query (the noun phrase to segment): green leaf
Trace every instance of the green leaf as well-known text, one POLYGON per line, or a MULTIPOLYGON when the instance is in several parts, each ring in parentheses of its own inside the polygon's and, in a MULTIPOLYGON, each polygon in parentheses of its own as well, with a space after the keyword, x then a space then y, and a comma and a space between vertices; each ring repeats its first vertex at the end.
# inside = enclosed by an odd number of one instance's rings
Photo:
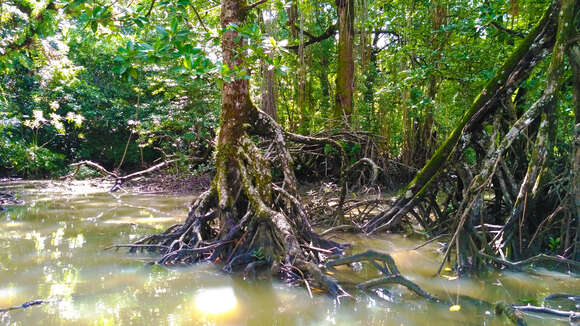
POLYGON ((174 17, 171 22, 171 31, 174 33, 178 32, 177 31, 178 25, 179 23, 177 17, 174 17))
POLYGON ((134 22, 138 27, 143 28, 145 25, 141 19, 137 18, 136 19, 135 17, 134 22))
POLYGON ((162 39, 167 37, 168 35, 168 34, 165 30, 163 26, 159 25, 156 26, 156 31, 160 34, 162 39))
POLYGON ((183 39, 187 38, 187 37, 189 34, 190 33, 189 30, 182 30, 176 33, 176 37, 179 39, 183 39))
POLYGON ((96 21, 92 21, 91 24, 91 28, 94 34, 95 32, 96 34, 98 27, 98 22, 96 21))
POLYGON ((151 44, 147 43, 138 43, 138 45, 140 49, 140 51, 149 52, 149 51, 153 51, 154 47, 151 44))
POLYGON ((131 68, 129 71, 129 76, 130 76, 135 80, 139 79, 138 78, 138 72, 135 68, 131 68))
POLYGON ((184 57, 183 60, 183 66, 187 69, 191 69, 191 60, 190 62, 189 57, 184 57))
POLYGON ((123 65, 119 66, 115 66, 112 70, 113 72, 118 74, 121 75, 126 71, 128 67, 123 65))

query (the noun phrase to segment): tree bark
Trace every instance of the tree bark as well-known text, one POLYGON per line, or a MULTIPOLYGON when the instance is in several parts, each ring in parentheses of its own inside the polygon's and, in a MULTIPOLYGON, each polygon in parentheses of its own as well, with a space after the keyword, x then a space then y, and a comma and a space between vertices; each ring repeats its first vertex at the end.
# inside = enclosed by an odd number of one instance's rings
MULTIPOLYGON (((261 63, 262 73, 262 83, 261 104, 261 108, 264 112, 270 116, 278 123, 278 118, 276 100, 277 99, 275 77, 275 71, 274 67, 269 64, 266 60, 262 59, 262 65, 261 63)), ((268 21, 264 20, 263 23, 264 27, 264 31, 269 34, 271 31, 272 20, 268 21)), ((267 54, 272 61, 273 58, 273 53, 271 52, 267 54)), ((268 10, 271 15, 272 11, 268 10)))
POLYGON ((334 119, 338 122, 342 122, 342 126, 348 126, 353 109, 354 77, 354 61, 353 52, 354 30, 354 0, 336 0, 338 15, 339 38, 338 47, 337 72, 336 81, 336 97, 334 107, 334 119))
MULTIPOLYGON (((575 123, 572 154, 572 160, 571 165, 572 169, 570 198, 571 196, 571 210, 575 216, 576 224, 576 231, 574 247, 573 258, 578 261, 580 260, 580 39, 576 35, 576 39, 571 41, 567 49, 568 58, 573 74, 574 95, 575 117, 575 123)), ((577 15, 580 10, 580 5, 576 1, 574 11, 577 15)), ((572 28, 580 29, 580 21, 572 28)))
MULTIPOLYGON (((571 26, 573 10, 573 0, 563 0, 559 15, 556 36, 556 42, 553 48, 551 61, 548 70, 546 86, 542 95, 529 110, 524 113, 513 126, 496 149, 495 136, 491 136, 491 144, 479 173, 472 181, 461 203, 456 215, 457 226, 450 244, 461 238, 464 242, 471 237, 471 230, 465 230, 465 226, 470 224, 470 216, 473 214, 475 203, 483 199, 483 192, 490 185, 503 154, 511 145, 520 132, 526 128, 541 114, 541 122, 536 136, 535 145, 528 166, 527 172, 522 181, 514 206, 501 231, 491 243, 496 249, 501 251, 506 241, 517 244, 509 250, 513 258, 523 254, 525 240, 522 235, 525 229, 526 215, 530 215, 539 191, 542 173, 547 161, 549 149, 551 145, 549 126, 557 100, 557 92, 560 88, 566 42, 568 41, 569 30, 571 26), (519 239, 515 239, 515 230, 519 230, 519 239), (503 244, 497 245, 498 239, 503 240, 503 244), (514 228, 518 219, 518 228, 514 228)), ((471 264, 474 264, 476 260, 473 253, 464 248, 458 246, 456 249, 459 256, 472 256, 471 264)), ((451 248, 451 244, 446 251, 444 259, 448 258, 451 248)), ((482 245, 487 247, 487 242, 482 245)), ((482 220, 482 224, 486 221, 482 220)))

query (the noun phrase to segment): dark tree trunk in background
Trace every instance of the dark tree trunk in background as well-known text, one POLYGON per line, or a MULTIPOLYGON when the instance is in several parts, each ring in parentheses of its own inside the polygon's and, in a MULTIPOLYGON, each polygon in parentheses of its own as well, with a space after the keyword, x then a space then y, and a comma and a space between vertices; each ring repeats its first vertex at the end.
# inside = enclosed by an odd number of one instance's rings
MULTIPOLYGON (((261 110, 273 118, 278 123, 277 105, 276 104, 277 99, 275 77, 275 69, 273 65, 269 64, 266 60, 262 59, 261 70, 262 68, 262 77, 261 110)), ((273 17, 270 17, 270 20, 263 20, 264 30, 266 34, 271 34, 273 17)), ((268 53, 269 59, 273 59, 273 52, 268 53)), ((273 11, 268 10, 269 17, 273 14, 273 11)))
POLYGON ((334 119, 342 122, 348 127, 353 109, 354 77, 354 61, 353 52, 354 30, 354 0, 336 0, 338 15, 338 23, 339 33, 337 66, 336 87, 336 97, 334 107, 334 119))
MULTIPOLYGON (((580 39, 576 38, 569 46, 567 50, 569 60, 573 73, 574 95, 575 115, 574 146, 572 150, 572 181, 570 195, 571 193, 571 208, 576 220, 576 234, 574 246, 574 253, 573 258, 576 260, 580 260, 580 39)), ((574 12, 577 16, 580 11, 580 4, 576 0, 574 12)), ((580 21, 576 20, 577 24, 573 28, 576 30, 580 29, 580 21)))

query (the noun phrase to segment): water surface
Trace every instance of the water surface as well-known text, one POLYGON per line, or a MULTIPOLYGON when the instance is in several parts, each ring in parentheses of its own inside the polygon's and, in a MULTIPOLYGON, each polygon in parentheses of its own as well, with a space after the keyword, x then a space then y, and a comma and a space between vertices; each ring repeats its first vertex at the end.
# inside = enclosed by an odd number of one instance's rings
MULTIPOLYGON (((212 265, 203 265, 169 270, 158 266, 148 267, 143 263, 152 259, 146 255, 130 255, 125 251, 106 251, 102 249, 112 244, 129 243, 147 234, 158 232, 184 219, 193 196, 117 193, 113 195, 82 184, 64 187, 61 183, 40 181, 36 182, 7 182, 0 185, 0 191, 13 191, 26 202, 26 206, 10 208, 0 214, 0 308, 16 305, 35 299, 50 299, 52 303, 0 314, 0 325, 320 325, 508 325, 507 319, 495 316, 488 305, 482 305, 467 297, 493 303, 500 300, 520 304, 522 299, 538 300, 553 292, 580 293, 580 278, 563 273, 543 271, 537 275, 499 271, 479 280, 457 280, 452 271, 440 278, 433 277, 440 261, 439 244, 434 243, 417 250, 412 249, 421 242, 396 235, 381 235, 372 237, 339 234, 337 240, 353 244, 353 253, 370 249, 391 253, 404 275, 435 295, 460 306, 460 311, 450 311, 448 306, 430 303, 399 286, 390 286, 378 296, 358 295, 356 299, 339 306, 324 295, 315 295, 311 300, 306 289, 289 287, 277 282, 247 282, 220 272, 212 265)), ((340 268, 335 276, 348 284, 378 276, 375 270, 365 267, 359 273, 347 268, 340 268)), ((526 319, 532 325, 555 325, 558 321, 530 316, 526 319)))

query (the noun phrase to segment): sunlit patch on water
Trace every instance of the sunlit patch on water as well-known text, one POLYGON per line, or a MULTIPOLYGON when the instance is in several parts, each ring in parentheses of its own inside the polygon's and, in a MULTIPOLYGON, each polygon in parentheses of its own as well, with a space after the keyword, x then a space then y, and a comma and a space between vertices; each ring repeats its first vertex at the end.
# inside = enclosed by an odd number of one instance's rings
POLYGON ((0 288, 0 309, 4 308, 13 304, 14 300, 18 293, 18 289, 13 287, 7 287, 5 288, 0 288))
POLYGON ((27 224, 23 222, 13 221, 8 221, 10 222, 0 224, 2 229, 10 229, 21 228, 25 226, 27 224))
POLYGON ((176 218, 170 217, 159 217, 143 218, 125 217, 120 219, 113 219, 104 221, 103 223, 108 224, 137 224, 158 225, 161 223, 165 223, 169 222, 176 221, 176 218))
POLYGON ((235 310, 238 304, 237 299, 232 288, 230 287, 219 287, 221 288, 203 289, 198 291, 194 299, 195 306, 197 310, 205 314, 216 315, 224 314, 235 310))

